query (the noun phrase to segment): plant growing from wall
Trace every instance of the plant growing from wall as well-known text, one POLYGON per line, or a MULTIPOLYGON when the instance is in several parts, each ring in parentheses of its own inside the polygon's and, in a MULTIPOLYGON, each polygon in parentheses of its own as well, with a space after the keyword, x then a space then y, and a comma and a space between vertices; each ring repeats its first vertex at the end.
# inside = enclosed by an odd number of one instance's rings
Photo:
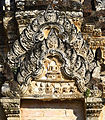
POLYGON ((84 92, 84 95, 86 98, 90 96, 91 94, 91 92, 89 88, 84 92))

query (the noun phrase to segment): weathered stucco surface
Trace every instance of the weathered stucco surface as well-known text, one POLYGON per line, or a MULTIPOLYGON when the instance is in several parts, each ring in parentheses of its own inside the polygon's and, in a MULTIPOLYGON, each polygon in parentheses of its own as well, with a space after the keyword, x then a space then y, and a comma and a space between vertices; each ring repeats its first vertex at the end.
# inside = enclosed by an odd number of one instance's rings
POLYGON ((0 106, 1 106, 0 110, 5 110, 0 112, 0 120, 7 118, 7 120, 62 120, 105 120, 105 4, 104 0, 15 0, 0 0, 0 106))

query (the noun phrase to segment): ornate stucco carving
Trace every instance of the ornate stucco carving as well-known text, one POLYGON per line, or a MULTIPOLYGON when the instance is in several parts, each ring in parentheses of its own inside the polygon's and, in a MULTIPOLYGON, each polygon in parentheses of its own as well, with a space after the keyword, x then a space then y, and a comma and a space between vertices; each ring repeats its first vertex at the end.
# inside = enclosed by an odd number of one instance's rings
POLYGON ((95 118, 93 119, 97 119, 100 115, 101 110, 102 112, 103 102, 101 98, 97 98, 91 97, 93 98, 87 98, 86 102, 87 106, 87 111, 86 109, 87 114, 87 118, 90 119, 95 118), (98 109, 97 110, 97 108, 98 108, 98 109))
MULTIPOLYGON (((42 95, 47 93, 51 95, 54 93, 56 97, 56 94, 63 94, 67 93, 70 97, 72 94, 76 94, 78 96, 83 93, 88 89, 90 89, 91 93, 92 96, 94 92, 93 88, 97 87, 97 91, 99 91, 99 96, 101 95, 101 91, 99 90, 98 85, 97 85, 100 78, 99 73, 97 77, 96 77, 97 71, 99 72, 100 67, 94 59, 94 55, 92 51, 89 47, 87 43, 83 38, 81 32, 77 30, 77 27, 72 23, 70 21, 63 12, 58 11, 53 9, 51 5, 47 8, 47 10, 46 11, 42 11, 27 27, 21 34, 19 39, 14 42, 13 47, 11 50, 8 54, 8 62, 12 70, 13 68, 17 69, 17 71, 15 76, 17 81, 15 81, 17 84, 15 84, 17 89, 10 87, 9 92, 13 91, 12 92, 13 95, 26 96, 32 95, 33 96, 37 95, 37 94, 42 96, 42 95), (93 78, 97 78, 96 79, 97 82, 93 85, 93 78)), ((14 81, 12 81, 11 81, 8 86, 5 82, 2 88, 4 94, 5 85, 7 88, 14 85, 14 81)))
POLYGON ((105 10, 105 1, 103 0, 95 0, 96 2, 96 9, 97 11, 104 10, 105 10))
POLYGON ((11 118, 15 119, 20 120, 20 99, 11 99, 7 98, 4 98, 0 99, 0 101, 2 104, 5 111, 5 112, 7 119, 13 119, 11 118))

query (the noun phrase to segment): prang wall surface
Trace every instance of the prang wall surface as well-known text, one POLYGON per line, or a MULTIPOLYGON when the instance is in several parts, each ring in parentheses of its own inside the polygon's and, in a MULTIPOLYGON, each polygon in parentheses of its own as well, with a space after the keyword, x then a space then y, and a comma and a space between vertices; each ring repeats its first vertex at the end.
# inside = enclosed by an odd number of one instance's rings
POLYGON ((46 119, 47 115, 47 112, 52 113, 47 110, 49 108, 53 109, 52 116, 48 116, 51 120, 56 114, 59 120, 60 118, 55 111, 55 109, 62 116, 67 120, 73 118, 73 120, 78 119, 82 120, 105 120, 105 4, 104 0, 38 0, 1 0, 0 3, 0 105, 0 109, 3 113, 2 115, 0 112, 0 120, 26 120, 28 113, 30 118, 31 114, 27 111, 31 105, 32 107, 32 113, 38 110, 34 107, 36 107, 39 100, 38 109, 40 109, 40 104, 46 104, 48 107, 45 111, 44 106, 41 112, 39 118, 37 118, 37 114, 32 117, 35 119, 46 119), (78 105, 83 114, 81 114, 77 107, 78 105), (66 106, 70 106, 71 103, 71 108, 63 108, 66 106), (31 104, 31 102, 35 100, 36 104, 31 104), (57 98, 59 102, 55 102, 57 98), (51 102, 54 106, 50 105, 51 102), (43 100, 47 102, 43 103, 43 100), (85 117, 82 119, 81 116, 85 117), (29 105, 27 104, 31 101, 29 105), (67 100, 69 102, 66 104, 67 100), (77 108, 77 111, 74 110, 77 108), (61 112, 58 111, 61 109, 61 112), (72 116, 68 115, 72 114, 72 116))

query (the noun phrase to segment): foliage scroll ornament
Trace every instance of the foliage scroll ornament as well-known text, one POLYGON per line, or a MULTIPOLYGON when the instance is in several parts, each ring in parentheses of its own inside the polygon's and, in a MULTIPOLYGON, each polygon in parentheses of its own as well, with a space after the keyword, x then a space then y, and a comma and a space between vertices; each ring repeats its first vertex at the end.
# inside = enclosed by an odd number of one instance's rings
MULTIPOLYGON (((95 70, 96 72, 100 67, 94 59, 94 55, 92 51, 89 47, 87 43, 83 38, 81 32, 78 32, 76 26, 67 18, 63 12, 52 9, 54 8, 50 5, 49 5, 46 11, 42 11, 27 27, 21 34, 19 39, 14 42, 13 47, 9 53, 8 54, 8 64, 10 65, 11 69, 17 68, 16 77, 16 81, 13 80, 8 86, 5 82, 2 88, 2 93, 5 94, 5 91, 6 87, 10 87, 9 91, 13 91, 13 94, 18 96, 23 96, 25 92, 26 92, 31 81, 37 79, 43 72, 43 61, 47 58, 53 57, 57 57, 62 63, 61 68, 60 66, 61 73, 70 78, 74 79, 77 87, 80 92, 82 93, 86 92, 87 89, 91 89, 90 90, 92 94, 94 92, 93 87, 94 86, 92 83, 93 78, 100 79, 100 76, 96 76, 95 70), (16 88, 10 88, 11 84, 15 85, 16 86, 17 84, 16 90, 12 90, 16 88)), ((97 90, 100 97, 101 93, 97 85, 97 90)))

